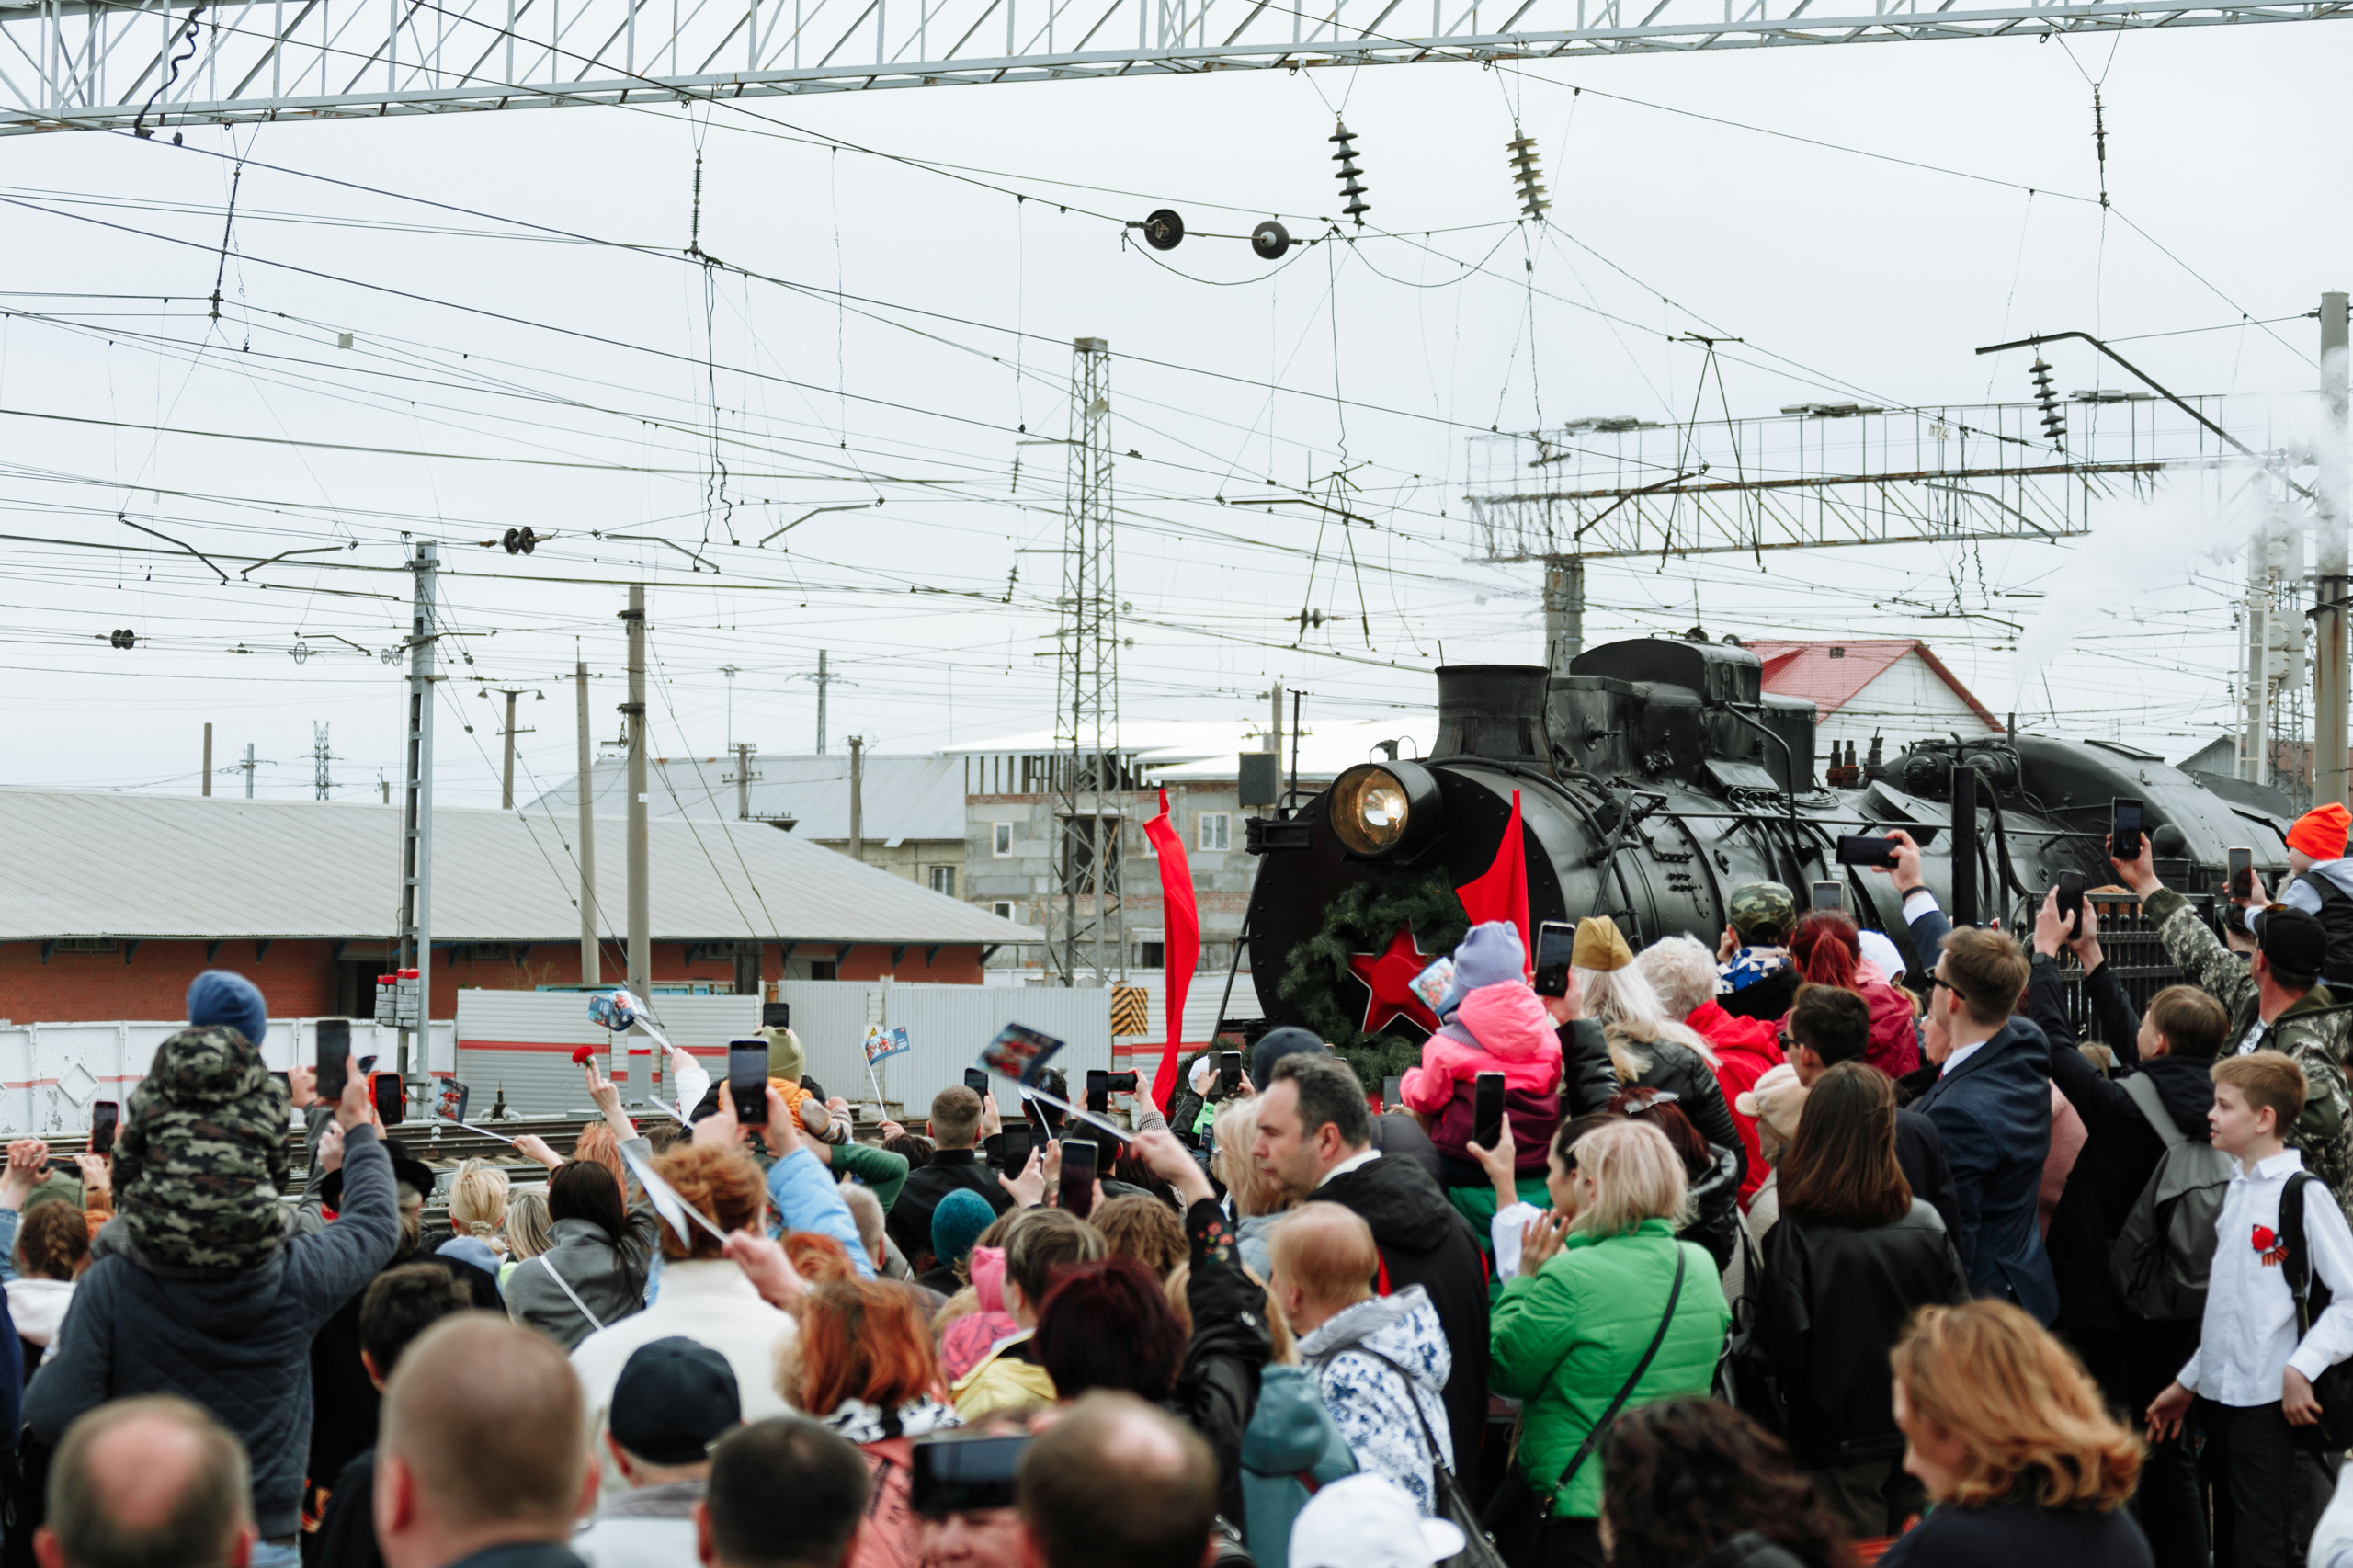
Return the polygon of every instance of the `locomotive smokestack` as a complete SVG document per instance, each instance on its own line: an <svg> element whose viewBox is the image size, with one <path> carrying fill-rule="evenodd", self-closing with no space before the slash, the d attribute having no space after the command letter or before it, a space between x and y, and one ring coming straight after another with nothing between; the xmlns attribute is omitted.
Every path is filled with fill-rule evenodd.
<svg viewBox="0 0 2353 1568"><path fill-rule="evenodd" d="M1438 730L1431 758L1470 756L1529 764L1550 771L1552 764L1546 746L1544 714L1548 672L1543 666L1495 665L1442 667L1436 671L1438 687Z"/></svg>

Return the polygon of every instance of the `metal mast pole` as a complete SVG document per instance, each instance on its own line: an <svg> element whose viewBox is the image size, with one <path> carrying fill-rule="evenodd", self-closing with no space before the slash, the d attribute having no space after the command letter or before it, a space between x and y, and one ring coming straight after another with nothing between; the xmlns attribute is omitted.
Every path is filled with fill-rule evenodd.
<svg viewBox="0 0 2353 1568"><path fill-rule="evenodd" d="M821 649L819 653L818 668L815 679L817 694L815 751L817 755L824 755L826 751L826 690L830 679L827 667L828 651Z"/></svg>
<svg viewBox="0 0 2353 1568"><path fill-rule="evenodd" d="M201 795L209 797L213 793L213 724L208 721L203 726L202 771Z"/></svg>
<svg viewBox="0 0 2353 1568"><path fill-rule="evenodd" d="M2347 294L2327 291L2321 301L2322 386L2325 428L2320 446L2316 518L2316 643L2313 669L2315 779L2313 803L2349 801L2347 769L2348 649L2347 597L2353 585L2347 559Z"/></svg>
<svg viewBox="0 0 2353 1568"><path fill-rule="evenodd" d="M2267 741L2270 685L2270 624L2273 597L2272 571L2266 540L2258 535L2248 545L2248 586L2245 608L2246 641L2243 705L2240 778L2246 782L2268 783L2269 749Z"/></svg>
<svg viewBox="0 0 2353 1568"><path fill-rule="evenodd" d="M1049 949L1060 983L1104 985L1124 981L1126 955L1120 874L1123 825L1115 794L1125 786L1118 737L1118 606L1114 553L1108 342L1085 336L1074 341L1071 436L1067 444L1066 523L1058 650L1056 814L1060 820L1063 929Z"/></svg>
<svg viewBox="0 0 2353 1568"><path fill-rule="evenodd" d="M586 665L584 659L575 663L577 728L579 906L582 983L593 986L601 984L600 936L595 862L595 826L592 781L592 743Z"/></svg>
<svg viewBox="0 0 2353 1568"><path fill-rule="evenodd" d="M651 964L644 633L644 589L641 584L630 587L630 608L622 613L628 628L628 700L622 710L628 719L627 900L629 988L651 1006Z"/></svg>
<svg viewBox="0 0 2353 1568"><path fill-rule="evenodd" d="M402 898L396 970L415 970L418 975L416 1030L424 1035L422 1056L429 1066L431 972L430 923L434 693L437 631L435 600L438 550L432 542L421 542L411 565L415 577L403 801L402 857ZM411 1028L402 1027L397 1035L397 1069L404 1085L414 1093Z"/></svg>
<svg viewBox="0 0 2353 1568"><path fill-rule="evenodd" d="M1555 676L1569 674L1569 662L1583 651L1583 617L1585 607L1585 562L1580 556L1546 556L1543 594L1547 667Z"/></svg>

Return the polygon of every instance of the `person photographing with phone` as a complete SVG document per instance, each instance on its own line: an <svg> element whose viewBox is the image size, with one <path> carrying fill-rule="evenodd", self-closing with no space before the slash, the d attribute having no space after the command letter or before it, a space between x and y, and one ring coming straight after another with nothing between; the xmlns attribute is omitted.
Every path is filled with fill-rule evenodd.
<svg viewBox="0 0 2353 1568"><path fill-rule="evenodd" d="M2348 829L2353 829L2353 814L2342 804L2330 801L2298 817L2286 835L2290 879L2279 896L2282 903L2316 916L2327 936L2327 950L2321 971L2322 980L2339 994L2353 999L2353 860L2346 858ZM2251 890L2232 889L2234 898L2251 896Z"/></svg>
<svg viewBox="0 0 2353 1568"><path fill-rule="evenodd" d="M1541 1177L1543 1144L1559 1120L1563 1052L1555 1023L1527 981L1526 957L1518 929L1507 921L1474 925L1453 952L1453 978L1435 1010L1442 1027L1424 1043L1421 1064L1402 1074L1399 1093L1407 1109L1430 1119L1430 1132L1449 1187L1485 1188L1490 1185L1470 1147L1475 1142L1493 1146L1496 1132L1477 1127L1483 1090L1493 1116L1510 1115L1518 1145L1529 1155L1520 1163L1523 1176Z"/></svg>

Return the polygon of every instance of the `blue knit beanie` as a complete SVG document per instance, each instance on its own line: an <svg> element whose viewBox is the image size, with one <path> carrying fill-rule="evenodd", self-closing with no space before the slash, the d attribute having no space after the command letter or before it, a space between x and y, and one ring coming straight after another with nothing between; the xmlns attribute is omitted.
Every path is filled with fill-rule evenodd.
<svg viewBox="0 0 2353 1568"><path fill-rule="evenodd" d="M232 971L207 969L193 980L187 994L188 1019L192 1028L223 1024L237 1029L253 1047L259 1048L267 1032L267 1005L259 990L248 979Z"/></svg>
<svg viewBox="0 0 2353 1568"><path fill-rule="evenodd" d="M1454 974L1436 1011L1440 1019L1447 1018L1456 1011L1467 993L1484 986L1526 979L1525 950L1517 926L1508 922L1485 922L1472 926L1453 952Z"/></svg>
<svg viewBox="0 0 2353 1568"><path fill-rule="evenodd" d="M968 1255L981 1233L995 1220L995 1210L979 1193L964 1187L949 1192L934 1209L931 1228L933 1251L941 1267L951 1266Z"/></svg>

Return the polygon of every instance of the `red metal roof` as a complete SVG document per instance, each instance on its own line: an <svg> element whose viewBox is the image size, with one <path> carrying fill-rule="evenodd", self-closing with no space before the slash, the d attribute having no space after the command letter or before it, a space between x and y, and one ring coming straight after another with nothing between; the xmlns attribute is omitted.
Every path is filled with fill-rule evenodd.
<svg viewBox="0 0 2353 1568"><path fill-rule="evenodd" d="M1922 641L1909 639L1861 639L1812 642L1751 640L1745 645L1764 661L1763 687L1768 692L1813 701L1822 719L1836 713L1905 654L1915 653L1992 731L2000 732L2004 726L1959 680Z"/></svg>

